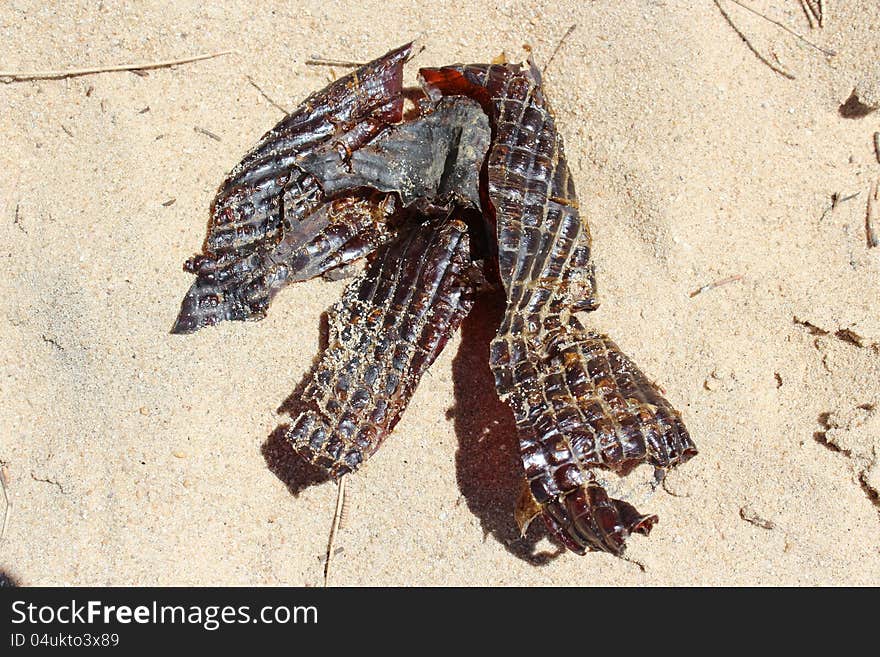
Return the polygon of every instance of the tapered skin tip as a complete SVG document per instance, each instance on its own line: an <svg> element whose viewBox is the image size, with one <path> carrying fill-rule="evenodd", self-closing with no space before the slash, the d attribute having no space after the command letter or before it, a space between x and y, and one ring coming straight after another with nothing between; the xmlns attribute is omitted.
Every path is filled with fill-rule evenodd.
<svg viewBox="0 0 880 657"><path fill-rule="evenodd" d="M190 316L185 316L183 312L181 312L171 329L169 334L182 335L195 333L198 329L196 322Z"/></svg>

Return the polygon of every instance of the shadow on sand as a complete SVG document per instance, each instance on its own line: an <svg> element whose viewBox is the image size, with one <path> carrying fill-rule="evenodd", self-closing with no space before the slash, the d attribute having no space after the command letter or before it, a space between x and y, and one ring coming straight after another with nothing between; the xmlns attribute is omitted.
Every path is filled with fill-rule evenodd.
<svg viewBox="0 0 880 657"><path fill-rule="evenodd" d="M489 345L499 324L504 308L503 298L493 295L481 295L462 326L462 342L453 364L455 406L447 412L452 419L459 444L456 454L456 469L458 486L471 512L478 517L486 535L491 535L513 555L535 565L544 565L565 551L561 547L554 552L536 551L536 545L546 533L541 522L534 522L525 537L521 537L513 515L515 503L521 489L523 475L512 414L508 406L498 399L489 365ZM283 424L277 427L262 446L262 453L269 469L283 482L294 497L310 486L327 482L331 479L323 469L313 466L296 455L283 437L289 425ZM296 417L302 392L311 375L311 370L278 409L278 413ZM322 316L321 349L326 348L327 314Z"/></svg>
<svg viewBox="0 0 880 657"><path fill-rule="evenodd" d="M462 342L453 364L455 406L447 412L453 420L459 445L456 455L456 465L458 486L471 512L478 517L485 534L491 535L512 554L534 565L544 565L565 551L559 547L555 552L536 551L536 545L546 534L543 523L539 521L533 523L525 537L521 537L514 519L514 507L524 480L512 411L496 395L493 376L489 367L489 346L500 323L504 308L504 299L498 295L481 295L462 326Z"/></svg>

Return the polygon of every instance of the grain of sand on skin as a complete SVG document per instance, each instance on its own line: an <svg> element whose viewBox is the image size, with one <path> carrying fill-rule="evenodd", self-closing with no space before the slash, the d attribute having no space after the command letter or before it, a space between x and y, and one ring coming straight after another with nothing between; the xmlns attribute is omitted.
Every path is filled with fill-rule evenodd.
<svg viewBox="0 0 880 657"><path fill-rule="evenodd" d="M429 372L387 446L348 483L348 520L336 536L330 584L443 584L880 583L880 511L876 505L880 363L877 306L880 250L866 247L865 215L870 185L880 174L871 138L880 128L880 111L849 119L837 111L880 58L880 9L872 2L836 3L824 27L811 30L797 4L754 0L752 6L838 54L830 59L762 19L723 0L726 11L754 46L794 75L793 81L774 73L752 54L711 3L582 3L395 5L395 23L372 24L380 5L370 0L349 10L319 2L277 6L254 17L244 2L212 6L186 1L160 11L70 3L51 12L35 2L12 1L0 8L2 68L28 70L167 59L234 48L241 54L138 75L124 72L71 79L0 84L0 126L9 143L0 155L1 323L0 453L13 510L0 551L0 567L24 584L319 584L336 492L332 485L308 488L296 498L267 466L260 448L280 420L274 411L306 372L318 342L319 316L339 295L346 282L309 282L283 291L264 322L220 326L184 340L167 334L189 280L179 263L200 248L211 199L227 171L282 114L258 90L285 108L326 84L332 69L304 65L312 55L363 61L423 33L426 47L417 66L521 56L523 42L546 59L570 24L578 23L546 73L547 88L594 241L602 307L589 319L637 360L681 411L702 453L670 478L648 505L662 518L650 537L630 540L628 556L645 567L605 555L561 556L538 568L525 558L504 518L512 524L514 447L492 398L464 393L487 377L478 331L456 336ZM742 279L689 296L692 291L734 275ZM826 213L834 193L843 198L859 195Z"/></svg>

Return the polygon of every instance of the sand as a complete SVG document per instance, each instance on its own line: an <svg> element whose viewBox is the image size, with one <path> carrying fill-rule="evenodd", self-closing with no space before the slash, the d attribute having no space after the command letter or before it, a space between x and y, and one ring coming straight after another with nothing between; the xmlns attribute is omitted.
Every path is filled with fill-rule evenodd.
<svg viewBox="0 0 880 657"><path fill-rule="evenodd" d="M868 249L864 227L869 189L880 173L872 141L880 126L880 111L849 119L838 112L857 85L869 85L880 59L880 4L829 0L824 28L811 29L797 2L749 0L748 4L837 55L830 57L728 0L720 3L757 52L790 77L775 72L752 53L712 2L428 2L49 3L11 0L0 7L0 69L34 70L171 59L233 48L238 54L137 75L129 72L0 84L0 458L12 507L0 567L23 584L144 585L323 584L323 557L337 496L333 483L300 489L275 429L287 419L275 411L306 372L318 347L319 315L338 298L346 282L307 282L284 290L262 323L229 323L185 337L168 334L191 278L180 265L201 247L211 199L227 171L283 113L263 96L288 109L345 70L304 65L311 55L364 60L421 34L426 49L410 67L489 60L503 51L519 60L525 43L545 62L568 27L576 23L545 75L593 242L603 306L584 321L610 334L680 409L700 452L640 507L661 517L650 537L632 537L626 560L603 554L562 554L538 531L519 541L511 516L520 473L510 412L495 398L485 357L498 304L482 302L426 376L399 426L380 452L348 482L348 507L330 568L330 585L441 585L880 584L880 248ZM692 296L695 289L729 277L742 277Z"/></svg>

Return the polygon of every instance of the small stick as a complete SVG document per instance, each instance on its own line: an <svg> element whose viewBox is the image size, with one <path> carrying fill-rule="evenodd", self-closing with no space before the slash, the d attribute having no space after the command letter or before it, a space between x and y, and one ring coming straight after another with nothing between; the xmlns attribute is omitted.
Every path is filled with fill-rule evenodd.
<svg viewBox="0 0 880 657"><path fill-rule="evenodd" d="M806 4L809 8L812 15L820 28L824 27L824 9L822 0L805 0Z"/></svg>
<svg viewBox="0 0 880 657"><path fill-rule="evenodd" d="M873 140L876 158L879 164L880 162L880 132L875 132L873 136Z"/></svg>
<svg viewBox="0 0 880 657"><path fill-rule="evenodd" d="M0 489L2 489L5 505L4 517L2 526L2 530L0 530L0 541L5 539L12 508L12 503L8 495L7 488L7 470L4 464L3 466L0 466Z"/></svg>
<svg viewBox="0 0 880 657"><path fill-rule="evenodd" d="M20 203L17 203L15 209L13 223L16 226L23 232L27 235L28 233L22 224L20 218Z"/></svg>
<svg viewBox="0 0 880 657"><path fill-rule="evenodd" d="M147 62L135 64L129 64L62 70L34 71L0 71L0 81L11 82L50 79L59 79L111 72L144 70L170 67L237 53L236 49L220 52L204 54L186 58L154 62Z"/></svg>
<svg viewBox="0 0 880 657"><path fill-rule="evenodd" d="M310 66L322 66L346 68L356 68L364 66L369 62L326 58L319 56L313 56L305 61L305 65ZM426 46L422 44L424 34L421 34L412 41L411 45L415 51L407 60L411 62L425 50ZM334 78L331 82L335 80L335 72Z"/></svg>
<svg viewBox="0 0 880 657"><path fill-rule="evenodd" d="M622 559L637 566L643 574L647 572L647 568L645 564L626 555L622 555Z"/></svg>
<svg viewBox="0 0 880 657"><path fill-rule="evenodd" d="M810 41L800 34L784 25L784 24L761 13L745 4L739 0L730 0L730 1L782 29L813 48L828 56L836 56L837 52L826 49Z"/></svg>
<svg viewBox="0 0 880 657"><path fill-rule="evenodd" d="M305 61L305 65L310 66L324 66L348 68L355 68L363 66L367 63L361 62L345 60L339 60L317 57L313 57Z"/></svg>
<svg viewBox="0 0 880 657"><path fill-rule="evenodd" d="M743 280L743 275L733 275L705 285L693 291L688 296L692 298L702 293L712 289L717 288L730 283Z"/></svg>
<svg viewBox="0 0 880 657"><path fill-rule="evenodd" d="M866 237L868 248L874 248L880 246L880 236L878 236L877 223L880 222L880 205L880 178L872 184L868 197L865 225L866 227Z"/></svg>
<svg viewBox="0 0 880 657"><path fill-rule="evenodd" d="M220 142L223 140L219 136L205 129L198 126L194 126L194 131L198 133L202 134L216 141Z"/></svg>
<svg viewBox="0 0 880 657"><path fill-rule="evenodd" d="M811 6L808 4L807 0L799 0L800 5L809 23L810 29L815 29L818 23Z"/></svg>
<svg viewBox="0 0 880 657"><path fill-rule="evenodd" d="M764 518L759 515L750 508L748 507L742 507L740 510L740 517L745 521L751 524L766 530L772 530L776 528L776 524L772 521Z"/></svg>
<svg viewBox="0 0 880 657"><path fill-rule="evenodd" d="M833 208L835 208L839 205L843 203L858 197L861 192L856 192L852 194L847 196L834 195L833 199Z"/></svg>
<svg viewBox="0 0 880 657"><path fill-rule="evenodd" d="M290 112L284 107L279 104L264 92L261 88L250 76L245 76L248 81L258 92L265 100L273 106L281 111L287 116Z"/></svg>
<svg viewBox="0 0 880 657"><path fill-rule="evenodd" d="M541 71L542 75L544 74L550 65L562 46L565 41L573 32L577 28L577 24L572 24L566 31L560 39L550 57L545 64Z"/></svg>
<svg viewBox="0 0 880 657"><path fill-rule="evenodd" d="M339 59L333 59L314 55L305 61L305 65L310 66L323 66L347 68L355 68L365 66L368 62ZM424 51L426 46L422 44L424 33L414 38L411 44L414 49L418 47L417 51L409 57L408 61L412 61Z"/></svg>
<svg viewBox="0 0 880 657"><path fill-rule="evenodd" d="M794 75L775 65L760 53L751 43L748 38L736 25L728 14L721 5L719 0L712 0L724 18L730 26L746 45L751 52L763 63L776 73L788 79L792 80L796 79Z"/></svg>
<svg viewBox="0 0 880 657"><path fill-rule="evenodd" d="M846 196L842 196L841 193L836 192L831 195L831 204L823 213L820 217L819 222L821 223L828 214L836 209L840 205L859 196L861 192L856 192Z"/></svg>
<svg viewBox="0 0 880 657"><path fill-rule="evenodd" d="M53 485L57 487L61 494L67 494L67 492L61 484L56 480L48 478L40 478L36 476L32 471L31 473L31 477L34 481Z"/></svg>
<svg viewBox="0 0 880 657"><path fill-rule="evenodd" d="M341 511L340 510L339 531L340 531L346 528L348 522L349 504L349 496L346 491L346 493L344 496Z"/></svg>
<svg viewBox="0 0 880 657"><path fill-rule="evenodd" d="M334 540L339 528L343 509L345 502L345 490L346 476L342 476L337 485L338 488L336 506L329 536L325 561L324 566L324 586L326 587L328 582L329 568Z"/></svg>

